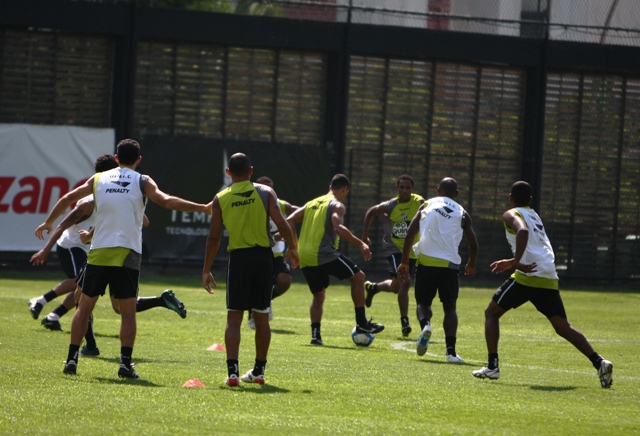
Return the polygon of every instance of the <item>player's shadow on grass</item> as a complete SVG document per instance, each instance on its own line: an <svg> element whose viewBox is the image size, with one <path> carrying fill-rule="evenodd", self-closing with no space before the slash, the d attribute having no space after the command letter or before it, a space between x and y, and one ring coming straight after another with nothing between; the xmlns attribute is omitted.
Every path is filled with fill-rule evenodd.
<svg viewBox="0 0 640 436"><path fill-rule="evenodd" d="M452 363L447 361L439 360L435 360L438 359L430 356L428 357L430 358L425 358L421 359L421 363L431 364L452 366L459 366L461 367L463 366L474 367L478 365L467 362L460 362ZM420 357L425 357L423 356L417 356Z"/></svg>
<svg viewBox="0 0 640 436"><path fill-rule="evenodd" d="M96 377L96 379L99 383L117 385L133 385L143 387L165 387L165 386L153 383L144 379L116 378Z"/></svg>
<svg viewBox="0 0 640 436"><path fill-rule="evenodd" d="M337 349L348 350L361 349L365 349L368 347L346 347L342 346L328 345L326 344L321 346L317 345L309 344L305 344L302 346L310 348L327 349Z"/></svg>
<svg viewBox="0 0 640 436"><path fill-rule="evenodd" d="M235 387L225 387L223 388L245 393L260 394L288 393L292 392L290 390L282 388L273 385L267 384L262 385L246 386Z"/></svg>
<svg viewBox="0 0 640 436"><path fill-rule="evenodd" d="M569 391L574 390L577 388L573 386L547 386L533 385L529 388L533 390L544 391Z"/></svg>
<svg viewBox="0 0 640 436"><path fill-rule="evenodd" d="M275 329L271 329L272 333L279 334L291 335L296 334L296 332L289 330Z"/></svg>

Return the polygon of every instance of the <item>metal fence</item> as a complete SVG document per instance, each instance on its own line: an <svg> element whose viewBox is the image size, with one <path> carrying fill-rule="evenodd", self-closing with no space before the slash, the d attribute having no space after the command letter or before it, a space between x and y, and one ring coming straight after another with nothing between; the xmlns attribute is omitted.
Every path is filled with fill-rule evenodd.
<svg viewBox="0 0 640 436"><path fill-rule="evenodd" d="M460 202L472 215L480 243L480 272L487 274L489 261L509 254L501 223L510 184L517 179L529 180L536 186L535 204L545 223L557 254L559 271L564 278L638 279L640 264L640 74L637 48L616 46L613 24L635 12L635 2L598 2L609 31L594 44L553 41L552 21L544 18L550 39L536 39L534 34L511 35L470 33L453 25L460 2L425 2L423 26L371 26L375 17L392 16L372 2L256 2L263 10L244 2L230 3L237 15L165 10L160 3L92 2L6 0L0 4L0 123L67 124L116 128L117 136L211 138L239 143L284 144L327 149L334 170L350 174L354 185L348 201L348 226L359 235L366 208L395 196L395 179L404 172L414 175L417 193L429 198L444 175L456 178L460 185ZM368 269L387 270L380 241L382 228L377 221L370 231L375 255ZM240 14L242 5L249 7L242 12L271 13L266 6L278 6L289 18L247 17ZM522 2L522 6L553 19L553 8L568 7L564 2L554 2L549 15L541 2ZM431 30L431 19L445 20L450 20L447 29ZM481 21L495 30L508 21ZM304 10L324 11L324 15L301 15ZM397 11L403 17L416 17L416 11ZM296 192L303 191L305 181L295 180ZM284 197L300 204L306 197ZM448 12L432 8L448 3ZM406 0L395 5L419 4Z"/></svg>

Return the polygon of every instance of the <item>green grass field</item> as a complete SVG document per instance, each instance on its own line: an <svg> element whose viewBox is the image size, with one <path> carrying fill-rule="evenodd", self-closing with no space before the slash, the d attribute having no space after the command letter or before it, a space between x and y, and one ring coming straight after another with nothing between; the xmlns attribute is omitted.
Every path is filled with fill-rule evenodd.
<svg viewBox="0 0 640 436"><path fill-rule="evenodd" d="M322 327L325 347L311 347L308 308L311 298L306 285L298 283L274 303L273 336L264 386L248 385L230 389L223 382L226 375L225 352L207 350L213 343L223 343L226 312L224 284L211 296L199 286L199 269L189 277L143 275L140 296L151 296L171 287L189 310L185 321L168 309L160 308L138 313L138 333L133 359L141 380L118 379L119 321L107 298L101 298L94 313L100 357L80 359L77 376L62 375L63 361L66 357L72 313L62 318L63 332L50 332L32 319L26 302L52 288L63 277L53 273L2 273L0 280L0 404L0 433L5 434L214 434L410 434L414 431L423 434L639 434L640 428L639 293L564 290L563 295L570 322L588 337L597 351L615 364L613 388L602 389L591 363L568 343L556 336L546 319L529 304L503 316L500 347L501 377L498 381L476 380L470 373L485 363L486 353L483 330L483 311L495 288L462 288L459 303L458 353L467 361L463 364L446 363L440 304L434 304L433 338L426 356L417 357L414 342L402 339L395 295L378 294L367 314L387 327L369 348L356 348L349 337L355 317L348 288L336 282L328 290ZM240 374L254 366L253 333L244 323L240 357ZM193 377L199 379L207 388L181 388L182 384ZM412 340L419 331L411 290ZM39 319L55 308L60 299L46 305Z"/></svg>

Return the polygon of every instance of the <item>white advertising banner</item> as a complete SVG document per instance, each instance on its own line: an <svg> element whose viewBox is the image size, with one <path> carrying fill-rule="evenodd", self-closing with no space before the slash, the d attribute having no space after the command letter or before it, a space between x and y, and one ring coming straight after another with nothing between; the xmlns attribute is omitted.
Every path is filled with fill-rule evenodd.
<svg viewBox="0 0 640 436"><path fill-rule="evenodd" d="M0 251L39 251L45 244L36 238L34 232L37 226L42 223L57 200L63 195L88 179L94 172L94 164L97 157L105 153L113 153L115 145L115 133L113 129L90 128L67 126L49 126L18 124L0 124Z"/></svg>

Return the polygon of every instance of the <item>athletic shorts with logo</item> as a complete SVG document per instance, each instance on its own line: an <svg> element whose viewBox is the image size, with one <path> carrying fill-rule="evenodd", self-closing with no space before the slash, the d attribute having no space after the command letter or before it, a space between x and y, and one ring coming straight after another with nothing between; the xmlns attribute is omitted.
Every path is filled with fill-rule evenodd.
<svg viewBox="0 0 640 436"><path fill-rule="evenodd" d="M402 258L402 253L394 253L387 256L387 259L392 269L389 271L391 277L397 278L397 267L401 264ZM409 267L410 275L415 275L416 267L416 259L409 259Z"/></svg>
<svg viewBox="0 0 640 436"><path fill-rule="evenodd" d="M308 284L310 290L314 294L328 288L330 284L330 276L333 276L341 280L344 280L358 273L361 270L351 260L342 254L340 254L339 258L325 264L317 266L306 267L301 269Z"/></svg>
<svg viewBox="0 0 640 436"><path fill-rule="evenodd" d="M537 310L548 318L555 316L559 316L566 319L566 312L559 291L554 289L538 288L523 285L516 282L514 278L508 278L497 290L492 299L505 311L516 308L529 301L535 306Z"/></svg>
<svg viewBox="0 0 640 436"><path fill-rule="evenodd" d="M139 280L140 271L135 269L121 266L103 266L87 264L83 274L83 278L80 284L83 293L90 297L97 297L105 294L107 284L111 294L117 299L137 298L138 294Z"/></svg>
<svg viewBox="0 0 640 436"><path fill-rule="evenodd" d="M57 245L56 252L63 270L68 278L73 278L78 276L87 259L87 254L84 249L77 247L72 247L67 249Z"/></svg>
<svg viewBox="0 0 640 436"><path fill-rule="evenodd" d="M456 302L459 292L459 270L445 267L438 267L418 265L416 273L415 286L415 293L416 303L424 305L431 306L434 298L438 293L440 301L444 304Z"/></svg>
<svg viewBox="0 0 640 436"><path fill-rule="evenodd" d="M253 247L232 250L229 254L227 277L227 310L248 310L265 311L270 307L273 284L273 253L269 247Z"/></svg>

